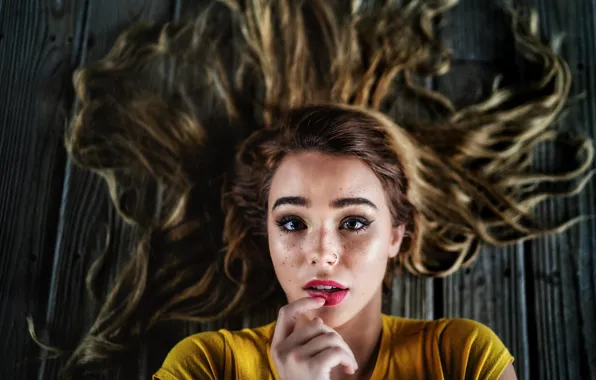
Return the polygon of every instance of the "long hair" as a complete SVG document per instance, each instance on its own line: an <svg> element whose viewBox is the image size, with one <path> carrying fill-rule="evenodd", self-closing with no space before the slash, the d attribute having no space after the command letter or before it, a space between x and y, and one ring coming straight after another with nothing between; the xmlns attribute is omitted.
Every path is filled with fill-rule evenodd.
<svg viewBox="0 0 596 380"><path fill-rule="evenodd" d="M540 144L560 138L552 123L566 104L571 80L568 65L540 40L533 12L527 20L507 8L518 53L537 73L522 87L504 87L497 81L487 100L458 110L447 97L418 85L415 76L438 76L450 71L450 55L434 31L433 20L454 4L453 0L412 0L400 9L387 5L375 10L361 10L360 1L218 0L192 20L182 24L135 25L122 34L106 57L78 69L74 76L76 92L81 101L67 134L66 147L75 163L104 177L115 207L126 221L138 224L146 231L125 268L120 272L91 329L71 355L63 372L69 377L90 366L102 366L143 335L159 320L209 321L248 309L257 302L270 302L279 291L267 252L266 236L262 228L265 196L272 172L286 153L309 148L333 154L357 154L372 168L388 190L394 222L408 225L408 241L396 264L419 276L445 276L474 261L483 242L502 246L568 228L577 218L555 226L540 226L531 209L545 198L575 194L585 185L593 154L590 140L575 140L579 166L566 173L549 174L529 172L534 149ZM410 94L439 111L436 120L411 120L398 105L399 94ZM150 186L160 187L160 202L131 207L122 191ZM541 183L564 182L571 185L559 195L542 189Z"/></svg>

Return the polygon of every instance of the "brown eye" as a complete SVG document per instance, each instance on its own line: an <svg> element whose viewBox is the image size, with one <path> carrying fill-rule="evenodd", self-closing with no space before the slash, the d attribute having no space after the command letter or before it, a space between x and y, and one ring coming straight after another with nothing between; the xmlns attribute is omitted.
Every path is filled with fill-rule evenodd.
<svg viewBox="0 0 596 380"><path fill-rule="evenodd" d="M347 218L342 221L340 228L341 229L356 231L360 231L364 229L369 226L372 222L364 218L360 218L350 217L351 218Z"/></svg>

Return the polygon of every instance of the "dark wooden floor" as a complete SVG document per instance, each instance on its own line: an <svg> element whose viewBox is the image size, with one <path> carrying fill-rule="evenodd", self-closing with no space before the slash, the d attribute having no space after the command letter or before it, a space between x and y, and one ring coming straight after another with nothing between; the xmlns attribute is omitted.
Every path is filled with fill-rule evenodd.
<svg viewBox="0 0 596 380"><path fill-rule="evenodd" d="M176 20L195 9L199 0L66 0L60 1L0 0L0 353L0 379L55 379L59 368L57 361L38 361L39 350L29 337L25 316L31 315L38 326L48 329L41 337L63 346L75 343L88 328L99 306L87 296L83 282L90 263L104 251L122 263L131 248L136 231L119 220L108 199L105 185L96 177L73 166L65 154L61 135L73 101L71 77L74 67L105 54L121 30L132 22ZM470 317L489 325L500 335L516 357L515 366L520 379L596 379L596 226L593 219L562 235L529 242L505 249L486 248L474 266L445 279L396 278L393 298L386 308L394 314L417 318ZM463 105L482 95L493 74L505 68L511 53L509 36L494 0L464 0L442 20L442 33L455 52L456 62L450 75L432 85L456 98ZM566 35L561 54L567 59L575 79L573 92L585 94L582 100L571 107L562 125L596 137L596 0L526 0L539 11L543 36ZM175 342L185 335L211 326L158 327L141 353L133 371L138 379L149 377ZM582 194L562 202L542 205L538 212L543 219L553 222L567 215L595 213L595 185L591 182ZM548 165L560 159L547 152L540 156L536 165ZM227 322L233 328L263 322L267 318ZM134 378L130 373L121 372L118 379ZM115 272L104 273L106 285Z"/></svg>

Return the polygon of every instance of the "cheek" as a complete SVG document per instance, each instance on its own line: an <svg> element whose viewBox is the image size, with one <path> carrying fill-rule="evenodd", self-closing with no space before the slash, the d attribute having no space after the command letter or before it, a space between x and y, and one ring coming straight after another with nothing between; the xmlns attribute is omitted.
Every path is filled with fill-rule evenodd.
<svg viewBox="0 0 596 380"><path fill-rule="evenodd" d="M282 232L278 229L271 229L270 227L268 236L269 248L271 257L274 267L288 267L293 266L292 259L296 257L296 254L299 250L299 245L294 237L290 234Z"/></svg>
<svg viewBox="0 0 596 380"><path fill-rule="evenodd" d="M366 264L386 261L388 256L388 239L377 231L368 231L367 233L353 234L350 238L345 240L344 247L343 245L344 250L355 264Z"/></svg>
<svg viewBox="0 0 596 380"><path fill-rule="evenodd" d="M293 284L297 282L296 277L297 270L300 265L298 261L300 247L293 235L281 232L279 229L269 230L269 249L274 270L277 278L282 288L287 294L291 293L294 288Z"/></svg>

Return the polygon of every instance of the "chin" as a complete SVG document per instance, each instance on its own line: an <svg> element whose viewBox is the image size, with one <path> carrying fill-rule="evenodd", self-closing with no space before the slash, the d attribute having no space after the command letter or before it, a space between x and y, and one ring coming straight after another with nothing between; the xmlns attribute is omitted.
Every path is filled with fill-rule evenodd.
<svg viewBox="0 0 596 380"><path fill-rule="evenodd" d="M348 313L329 312L325 312L326 316L321 316L325 324L333 328L337 328L340 327L348 322L352 319L352 316L347 314Z"/></svg>

